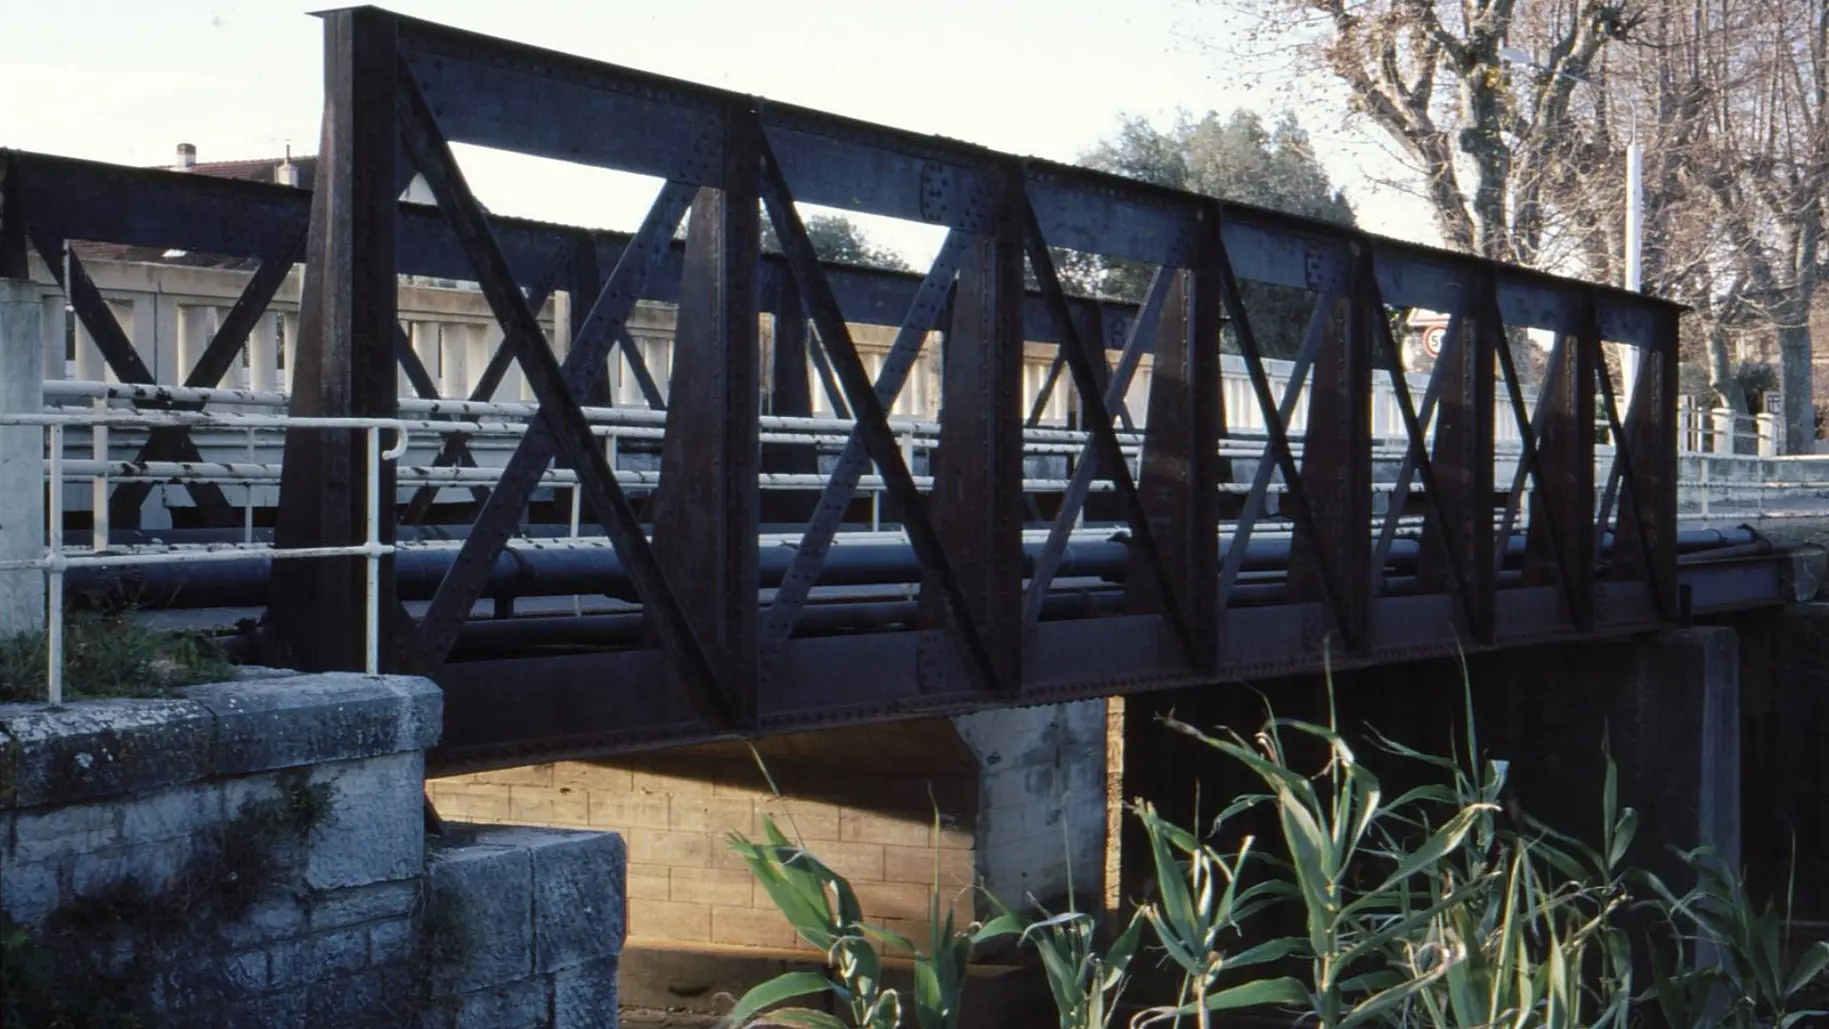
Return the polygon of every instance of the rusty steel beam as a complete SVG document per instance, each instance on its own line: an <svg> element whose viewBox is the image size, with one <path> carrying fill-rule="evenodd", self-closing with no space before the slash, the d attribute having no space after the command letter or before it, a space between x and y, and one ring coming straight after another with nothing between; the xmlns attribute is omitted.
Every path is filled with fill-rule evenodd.
<svg viewBox="0 0 1829 1029"><path fill-rule="evenodd" d="M155 384L154 376L89 275L83 262L70 250L64 240L36 238L33 244L50 268L55 281L65 290L68 302L116 378L123 383ZM206 526L221 527L237 523L236 514L219 487L209 483L185 483L185 487L200 512ZM203 459L186 430L152 430L147 446L156 446L161 459L200 463ZM136 501L129 512L111 504L110 515L122 517L122 527L137 527L140 507ZM135 402L136 408L166 409L179 406L166 401ZM144 486L138 497L143 500Z"/></svg>
<svg viewBox="0 0 1829 1029"><path fill-rule="evenodd" d="M306 230L312 193L298 188L0 149L0 171L8 186L0 192L0 232L29 225L44 236L259 259ZM494 216L498 239L523 287L537 281L554 251L581 248L592 250L599 266L613 267L631 241L631 234ZM921 282L919 274L821 261L847 322L894 327ZM465 255L435 207L402 201L397 207L395 264L398 274L463 280L469 273ZM643 282L640 299L675 304L684 256L684 242L673 240L656 273ZM793 279L781 254L763 253L758 279L765 310L777 314L773 298L784 296ZM1030 343L1053 344L1059 341L1039 293L1031 292L1023 299L1024 336ZM1096 311L1127 325L1137 306L1123 300L1071 297L1076 312ZM653 376L638 368L645 390L654 385Z"/></svg>
<svg viewBox="0 0 1829 1029"><path fill-rule="evenodd" d="M1464 627L1474 641L1487 642L1493 637L1492 609L1496 580L1492 525L1494 447L1492 359L1479 345L1457 348L1456 361L1442 378L1449 379L1436 422L1436 455L1444 458L1439 476L1403 370L1400 349L1390 330L1389 317L1372 272L1371 250L1363 253L1359 273L1354 280L1354 318L1387 371L1405 430L1409 457L1423 485L1428 514L1424 535L1425 560L1421 574L1426 587L1451 590L1460 598ZM1375 560L1368 565L1367 595L1380 570ZM1401 509L1402 503L1393 492L1393 504Z"/></svg>
<svg viewBox="0 0 1829 1029"><path fill-rule="evenodd" d="M762 639L765 679L773 675L774 656L792 632L795 621L818 577L845 512L871 460L858 427L854 427L825 484L796 551L790 571L780 584L763 617ZM885 409L897 398L919 355L925 338L944 313L964 253L965 234L949 232L927 273L880 368L873 390Z"/></svg>
<svg viewBox="0 0 1829 1029"><path fill-rule="evenodd" d="M1022 605L1017 585L1022 579L1021 529L1023 524L1021 383L1023 346L1019 309L1023 277L1023 235L1019 199L1009 181L1002 192L985 199L998 213L987 232L971 237L960 261L951 319L943 340L939 443L931 458L933 486L929 494L934 530L963 591L967 617L991 643L992 679L1001 691L1019 691L1022 681ZM944 630L946 615L939 569L931 569L921 591L928 626ZM945 691L946 678L932 675L923 685L928 692Z"/></svg>
<svg viewBox="0 0 1829 1029"><path fill-rule="evenodd" d="M396 199L406 184L396 160L394 105L373 100L391 96L396 64L394 25L376 11L349 11L328 16L324 23L325 103L319 157L319 186L313 195L290 413L324 417L387 417L397 412L396 330L397 285L393 264ZM365 561L355 557L277 563L263 660L276 666L309 670L360 670L365 667ZM366 540L366 457L363 433L348 430L293 429L287 435L274 540L275 548L357 544ZM395 649L398 641L408 653L418 649L397 637L395 620L383 619L380 650L386 670L414 664ZM380 539L385 544L394 540L394 504L381 504ZM392 556L381 560L381 597L394 598ZM391 461L378 470L381 495L392 497L396 476Z"/></svg>
<svg viewBox="0 0 1829 1029"><path fill-rule="evenodd" d="M458 762L627 747L1298 672L1336 663L1406 660L1484 646L1653 628L1676 618L1674 387L1677 307L1659 301L1080 169L1003 154L518 45L366 8L328 14L325 162L317 193L5 153L0 262L24 233L270 257L311 225L302 411L373 414L393 407L396 273L477 279L504 331L502 352L521 362L541 406L434 595L420 636L450 700L446 751ZM590 657L444 663L550 460L569 464L640 600L649 634ZM923 577L923 613L908 630L802 638L793 631L859 476L875 464ZM759 606L757 466L810 460L759 447L761 372L757 320L776 314L776 402L811 410L812 372L856 427L769 609ZM660 196L635 237L487 217L451 157L450 144L471 143L664 178ZM1088 439L1039 567L1025 567L1021 540L1023 399L1019 385L1024 340L1060 343L1052 376L1071 372ZM604 389L604 362L621 346L651 406L669 400L651 545L578 409ZM1094 472L1111 478L1127 530L1129 573L1099 592L1105 606L1062 621L1047 613L1049 564ZM1400 509L1415 474L1429 517L1417 579L1380 591L1387 540L1372 523L1371 385L1380 362L1391 375L1410 447L1392 504ZM818 262L795 204L818 204L945 227L948 241L926 276ZM280 533L289 543L346 541L360 462L344 441L316 435L289 447ZM1270 437L1233 548L1217 552L1227 421L1220 379L1221 315L1230 323ZM1501 571L1491 524L1495 358L1523 438L1522 469L1536 490L1526 572ZM885 414L935 323L945 324L944 401L933 493L922 495ZM1278 403L1243 299L1244 281L1291 287L1321 297L1290 388ZM1050 246L1146 262L1162 270L1144 309L1065 294ZM1399 367L1387 307L1454 313L1461 338L1417 408ZM1287 589L1270 595L1243 570L1243 542L1279 469L1295 534ZM1606 580L1598 576L1590 413L1597 384L1617 437L1620 527ZM340 605L349 571L334 563L323 584L275 606L279 639L294 652L321 631L334 664L356 639L344 610L310 621L302 604ZM673 379L658 384L626 332L638 297L681 305ZM1532 418L1504 332L1529 326L1571 340ZM1157 345L1142 469L1134 482L1118 441L1125 383L1150 335ZM1601 338L1641 346L1647 370L1623 419L1596 364ZM560 362L534 319L543 276L573 292L573 348ZM846 323L898 325L897 343L872 382ZM1304 458L1296 461L1287 419L1312 366ZM432 183L438 209L397 203L412 164ZM757 199L764 202L786 253L758 255ZM688 239L668 239L697 195ZM1039 289L1021 287L1025 249ZM1128 336L1114 380L1107 353Z"/></svg>
<svg viewBox="0 0 1829 1029"><path fill-rule="evenodd" d="M757 106L749 96L404 17L396 19L420 85L446 115L452 140L648 175L666 175L668 157L728 112ZM758 112L784 170L803 202L980 232L990 216L970 199L995 185L1010 157L984 148L771 101ZM1024 184L1048 240L1060 247L1186 268L1197 251L1209 198L1083 168L1030 159L1024 162ZM1380 244L1380 287L1389 304L1440 309L1466 284L1465 274L1489 267L1500 275L1499 303L1508 323L1571 331L1579 314L1580 286L1554 276L1427 247L1392 241ZM1349 227L1233 204L1224 204L1224 242L1241 277L1306 289L1325 289L1348 279L1361 233ZM1608 287L1600 309L1607 338L1660 347L1654 313L1662 302Z"/></svg>
<svg viewBox="0 0 1829 1029"><path fill-rule="evenodd" d="M758 733L785 733L981 710L1016 703L1067 701L1190 686L1227 687L1240 682L1566 641L1642 633L1665 624L1640 582L1603 584L1601 613L1592 631L1576 630L1563 616L1556 587L1506 589L1496 596L1498 632L1490 645L1469 641L1456 624L1458 599L1448 594L1375 598L1369 605L1367 642L1359 651L1343 652L1306 628L1322 615L1315 604L1284 604L1233 609L1224 660L1211 670L1191 671L1174 651L1159 617L1136 615L1042 621L1033 632L1026 692L1019 698L960 688L938 695L923 691L923 633L914 630L793 639L782 656L787 674L758 715ZM697 720L677 695L648 688L661 666L654 651L634 651L486 660L448 665L438 677L447 699L446 733L427 760L441 772L640 751L717 739L720 731ZM1776 558L1685 566L1679 574L1701 610L1777 602L1783 593Z"/></svg>
<svg viewBox="0 0 1829 1029"><path fill-rule="evenodd" d="M973 617L974 605L947 552L929 512L927 499L920 495L887 420L887 410L858 355L823 268L818 263L795 204L797 200L773 155L767 132L762 133L763 199L815 326L830 357L846 397L858 417L854 433L886 482L888 495L901 506L904 528L922 565L936 580L949 633L963 676L979 690L999 690L998 661L992 656L983 629ZM931 668L946 668L944 656L926 663Z"/></svg>
<svg viewBox="0 0 1829 1029"><path fill-rule="evenodd" d="M651 502L654 556L714 666L731 724L750 726L756 709L759 486L760 363L755 278L759 246L758 196L759 150L754 121L736 117L727 122L720 188L701 188L690 213L685 267L674 346L659 483Z"/></svg>
<svg viewBox="0 0 1829 1029"><path fill-rule="evenodd" d="M487 217L465 181L429 104L402 63L392 96L400 116L400 138L471 257L479 283L540 405L540 420L523 437L516 455L522 469L522 489L510 492L505 471L502 487L492 494L455 567L435 596L427 622L442 610L449 626L462 620L449 617L454 609L466 614L476 595L474 578L458 591L451 580L474 567L464 559L493 561L525 502L526 490L554 450L563 456L577 472L580 486L628 570L683 694L699 717L712 724L731 726L745 718L741 686L725 680L697 633L599 448L578 404L589 383L588 354L601 358L605 333L593 315L584 339L576 340L566 365L577 363L578 374L568 375L554 354L496 242ZM667 201L668 186L655 206L672 214L651 219L646 229L670 231L681 215ZM625 313L633 297L617 297L618 277L613 273L604 291ZM450 647L442 638L435 650L427 632L429 652L440 660ZM368 95L376 102L389 94L377 92Z"/></svg>

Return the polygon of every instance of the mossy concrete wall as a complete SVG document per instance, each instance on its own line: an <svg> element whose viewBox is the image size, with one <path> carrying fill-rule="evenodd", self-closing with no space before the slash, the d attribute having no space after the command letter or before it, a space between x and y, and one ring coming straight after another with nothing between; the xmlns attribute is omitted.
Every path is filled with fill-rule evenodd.
<svg viewBox="0 0 1829 1029"><path fill-rule="evenodd" d="M437 740L442 718L441 692L422 678L287 674L184 690L172 699L0 706L0 911L11 926L0 998L22 1017L135 1016L146 1025L602 1027L616 1023L616 971L623 935L623 846L614 834L531 830L494 832L455 825L428 839L424 809L424 750Z"/></svg>

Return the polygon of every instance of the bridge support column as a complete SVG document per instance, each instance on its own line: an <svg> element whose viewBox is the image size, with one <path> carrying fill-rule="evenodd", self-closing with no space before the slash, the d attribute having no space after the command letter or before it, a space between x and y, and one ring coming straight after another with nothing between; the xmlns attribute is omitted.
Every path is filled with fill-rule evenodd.
<svg viewBox="0 0 1829 1029"><path fill-rule="evenodd" d="M0 491L0 561L35 559L41 555L45 539L44 492L22 485L43 482L43 431L37 426L0 426L0 480L16 487ZM30 280L0 278L0 414L31 414L42 410L42 366L41 304L38 289ZM35 570L0 571L0 636L42 628L45 615L44 585L41 573Z"/></svg>
<svg viewBox="0 0 1829 1029"><path fill-rule="evenodd" d="M1092 913L1102 902L1106 824L1106 702L1097 699L1037 707L990 710L953 718L956 731L979 762L979 796L975 849L976 871L984 888L1013 910L1028 911L1032 900L1055 912L1070 909Z"/></svg>
<svg viewBox="0 0 1829 1029"><path fill-rule="evenodd" d="M1829 714L1829 663L1823 659L1829 644L1829 603L1806 603L1787 608L1781 617L1762 617L1758 626L1744 630L1749 659L1744 735L1748 745L1745 790L1747 799L1746 860L1755 903L1784 902L1787 889L1794 888L1794 918L1819 924L1829 920L1829 882L1818 872L1829 860L1829 750L1822 743L1823 726Z"/></svg>
<svg viewBox="0 0 1829 1029"><path fill-rule="evenodd" d="M1672 862L1671 848L1713 847L1732 868L1741 865L1741 698L1739 637L1733 628L1699 627L1667 632L1637 643L1636 673L1615 698L1608 715L1612 753L1619 768L1621 800L1640 812L1636 862L1660 872Z"/></svg>

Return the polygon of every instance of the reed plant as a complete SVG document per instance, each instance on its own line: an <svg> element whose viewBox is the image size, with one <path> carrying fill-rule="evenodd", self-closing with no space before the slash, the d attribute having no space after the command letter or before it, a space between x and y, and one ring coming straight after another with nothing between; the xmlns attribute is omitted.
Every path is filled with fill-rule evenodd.
<svg viewBox="0 0 1829 1029"><path fill-rule="evenodd" d="M1706 848L1680 856L1695 885L1680 893L1630 863L1639 815L1620 798L1618 768L1606 754L1598 842L1580 840L1518 812L1503 818L1509 767L1480 750L1469 683L1464 682L1465 719L1446 756L1418 751L1368 729L1368 748L1423 782L1392 796L1341 730L1329 680L1326 723L1278 717L1272 708L1250 735L1163 718L1164 725L1227 757L1260 788L1236 798L1208 824L1178 825L1143 798L1127 805L1147 839L1155 886L1110 939L1089 913L1040 911L1026 926L993 897L998 918L957 928L935 875L926 948L864 924L848 884L765 820L766 844L731 840L801 937L827 953L828 973L791 972L751 990L731 1013L731 1023L831 1029L892 1029L911 1013L920 1029L958 1029L967 966L978 943L1010 933L1035 950L1063 1029L1110 1029L1137 961L1154 961L1180 979L1176 995L1134 1012L1129 1029L1171 1025L1207 1029L1221 1013L1249 1011L1320 1029L1626 1029L1656 1023L1675 1029L1793 1029L1829 1017L1802 1000L1829 970L1829 942L1795 948L1789 902L1756 908L1736 870ZM879 943L915 951L915 988L909 1002L883 986ZM772 1006L816 994L828 995L840 1014ZM1261 840L1239 829L1250 812L1271 829ZM1294 754L1312 753L1317 767L1298 767ZM1294 923L1300 931L1281 936L1269 927ZM1634 978L1644 966L1652 971L1649 985ZM1272 908L1293 916L1273 923Z"/></svg>

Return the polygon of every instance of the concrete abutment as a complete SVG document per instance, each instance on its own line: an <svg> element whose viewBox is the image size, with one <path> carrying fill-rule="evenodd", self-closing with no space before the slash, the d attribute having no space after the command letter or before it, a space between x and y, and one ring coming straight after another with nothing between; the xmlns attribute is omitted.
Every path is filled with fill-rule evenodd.
<svg viewBox="0 0 1829 1029"><path fill-rule="evenodd" d="M611 833L453 825L428 840L423 812L424 754L441 730L442 696L433 683L415 678L281 674L179 691L172 699L0 705L0 910L33 941L23 950L9 942L4 994L30 1024L127 1024L292 1027L489 1027L493 1029L613 1029L618 1017L616 986L624 923L623 841Z"/></svg>

